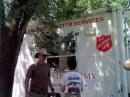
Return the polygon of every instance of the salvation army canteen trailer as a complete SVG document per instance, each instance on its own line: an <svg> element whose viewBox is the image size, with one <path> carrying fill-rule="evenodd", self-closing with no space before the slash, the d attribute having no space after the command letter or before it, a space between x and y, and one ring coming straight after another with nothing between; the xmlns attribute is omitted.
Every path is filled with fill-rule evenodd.
<svg viewBox="0 0 130 97"><path fill-rule="evenodd" d="M77 70L84 76L86 84L84 87L84 90L82 94L82 97L128 97L128 93L130 93L130 88L128 84L127 71L123 69L122 65L126 59L126 51L124 37L125 39L124 28L125 28L124 23L124 14L122 9L121 8L117 8L109 9L104 8L92 12L92 13L85 15L81 18L72 20L64 21L59 22L57 25L58 26L57 33L63 37L68 35L68 33L72 32L74 33L74 37L71 45L75 46L75 48L69 53L58 56L49 56L47 61L48 61L52 58L55 58L59 63L58 71L54 72L51 73L51 75L54 87L56 92L60 92L60 88L59 86L60 80L63 75L63 71L66 63L66 57L72 57L76 59L78 64ZM19 57L19 58L15 74L13 93L13 97L24 97L24 80L27 69L34 61L30 54L30 48L32 37L31 38L29 34L27 34L24 40ZM61 97L65 94L61 93ZM19 78L20 76L20 82L19 80L18 82ZM64 45L61 46L64 48Z"/></svg>
<svg viewBox="0 0 130 97"><path fill-rule="evenodd" d="M124 38L124 16L123 12L121 8L106 9L104 8L105 9L100 9L93 12L84 16L83 18L72 20L66 21L62 21L58 23L58 27L57 31L61 36L65 36L70 32L78 33L79 34L75 34L74 41L75 39L76 49L75 54L78 65L77 69L80 73L81 72L85 79L86 83L85 87L84 88L84 92L82 93L82 97L128 97L127 75L127 71L124 70L122 66L123 63L126 59L125 45ZM61 74L60 77L56 77L56 74L53 73L54 80L56 80L62 76Z"/></svg>

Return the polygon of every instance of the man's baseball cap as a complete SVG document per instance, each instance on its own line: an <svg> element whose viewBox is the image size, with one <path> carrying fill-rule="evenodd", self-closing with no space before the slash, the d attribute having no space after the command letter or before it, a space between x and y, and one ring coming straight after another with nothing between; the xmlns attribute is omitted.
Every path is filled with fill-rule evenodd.
<svg viewBox="0 0 130 97"><path fill-rule="evenodd" d="M37 52L34 56L34 58L38 58L38 56L39 54L43 54L45 56L49 56L51 54L48 54L46 49L41 49L37 51Z"/></svg>

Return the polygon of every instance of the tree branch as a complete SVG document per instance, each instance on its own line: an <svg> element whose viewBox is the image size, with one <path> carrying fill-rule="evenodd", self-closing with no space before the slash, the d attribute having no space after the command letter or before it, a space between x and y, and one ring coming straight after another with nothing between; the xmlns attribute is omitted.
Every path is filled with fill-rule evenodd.
<svg viewBox="0 0 130 97"><path fill-rule="evenodd" d="M23 30L25 30L30 19L36 9L37 4L38 6L39 0L14 0L12 3L12 7L11 5L10 11L8 15L6 24L8 24L7 26L11 29L15 31L11 31L16 33L10 33L12 34L19 35L17 34L26 32Z"/></svg>
<svg viewBox="0 0 130 97"><path fill-rule="evenodd" d="M5 9L4 5L3 0L0 0L0 27L1 29L4 24L5 20L5 14L4 7Z"/></svg>
<svg viewBox="0 0 130 97"><path fill-rule="evenodd" d="M25 31L29 21L30 21L30 19L33 15L36 10L37 6L39 1L37 0L29 0L27 4L23 13L23 15L20 25L19 30L20 30L19 34L24 34Z"/></svg>

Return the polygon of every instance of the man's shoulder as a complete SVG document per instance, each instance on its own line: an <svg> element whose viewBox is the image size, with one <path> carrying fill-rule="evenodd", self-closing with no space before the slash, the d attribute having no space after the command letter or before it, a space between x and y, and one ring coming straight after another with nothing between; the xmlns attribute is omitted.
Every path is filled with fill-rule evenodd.
<svg viewBox="0 0 130 97"><path fill-rule="evenodd" d="M76 71L69 71L65 72L65 74L80 74L80 72Z"/></svg>
<svg viewBox="0 0 130 97"><path fill-rule="evenodd" d="M82 72L77 72L76 76L77 75L81 77L82 77L84 76L80 73Z"/></svg>
<svg viewBox="0 0 130 97"><path fill-rule="evenodd" d="M72 75L74 73L70 71L68 71L64 73L64 77L65 75L66 77Z"/></svg>
<svg viewBox="0 0 130 97"><path fill-rule="evenodd" d="M36 66L36 64L34 63L29 66L32 67Z"/></svg>
<svg viewBox="0 0 130 97"><path fill-rule="evenodd" d="M73 75L82 77L82 74L80 72L74 71L75 72L71 71L73 72L69 71L67 72L63 75L68 76L69 76Z"/></svg>
<svg viewBox="0 0 130 97"><path fill-rule="evenodd" d="M31 64L29 68L31 69L36 68L36 64L34 63L35 64Z"/></svg>

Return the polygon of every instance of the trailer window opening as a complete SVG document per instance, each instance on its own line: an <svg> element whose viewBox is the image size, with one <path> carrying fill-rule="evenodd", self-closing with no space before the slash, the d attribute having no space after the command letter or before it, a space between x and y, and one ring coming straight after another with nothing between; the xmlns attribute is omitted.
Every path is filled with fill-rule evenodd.
<svg viewBox="0 0 130 97"><path fill-rule="evenodd" d="M59 53L55 54L53 53L55 52L51 52L51 55L53 56L49 56L47 59L47 62L50 66L50 71L53 72L63 72L67 70L67 60L71 58L76 60L76 54L75 56L76 51L76 47L75 43L76 45L75 40L70 40L72 41L68 41L68 43L63 42L60 48Z"/></svg>

